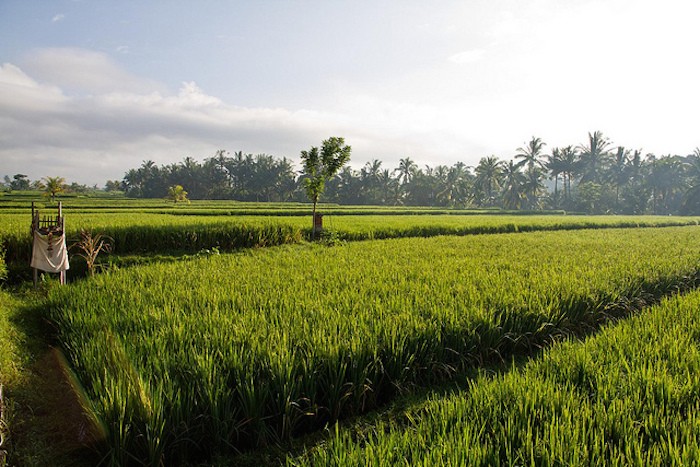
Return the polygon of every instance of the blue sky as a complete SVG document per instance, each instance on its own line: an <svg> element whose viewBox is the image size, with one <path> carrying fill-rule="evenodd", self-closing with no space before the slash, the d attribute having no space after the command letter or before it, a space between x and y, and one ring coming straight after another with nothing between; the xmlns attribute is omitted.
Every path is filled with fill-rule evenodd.
<svg viewBox="0 0 700 467"><path fill-rule="evenodd" d="M47 175L99 186L150 159L160 164L180 162L186 155L202 160L220 149L298 158L299 152L331 136L344 136L353 149L352 164L357 168L375 157L392 169L406 155L422 165L452 164L460 160L472 166L488 154L507 159L532 136L542 137L548 148L585 142L588 131L602 130L615 144L658 154L690 154L700 143L698 124L700 63L697 59L699 5L685 0L487 0L463 1L181 1L1 0L0 5L0 175L27 174L33 180Z"/></svg>

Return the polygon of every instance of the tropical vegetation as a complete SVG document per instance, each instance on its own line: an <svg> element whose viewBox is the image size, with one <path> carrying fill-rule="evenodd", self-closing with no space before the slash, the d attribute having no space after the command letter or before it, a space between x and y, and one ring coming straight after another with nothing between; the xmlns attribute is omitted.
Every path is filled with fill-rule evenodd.
<svg viewBox="0 0 700 467"><path fill-rule="evenodd" d="M485 156L473 167L459 161L455 164L419 167L410 157L403 157L395 168L386 167L380 159L373 159L358 169L346 165L327 178L324 196L326 201L348 205L425 206L481 208L492 207L513 210L559 209L590 214L700 214L700 148L683 155L645 153L640 149L616 145L599 131L594 131L583 143L551 148L540 138L534 136L515 151L512 157ZM308 167L297 171L292 160L265 154L244 154L241 150L232 155L221 149L201 163L189 155L181 162L159 166L151 160L145 160L140 167L128 169L122 180L109 180L103 188L110 192L120 190L130 197L145 198L163 198L172 186L181 185L191 199L224 199L244 201L303 201L307 199ZM5 189L25 190L42 186L40 182L30 182L25 174L15 174L12 178L5 176ZM74 183L65 189L84 193L88 188Z"/></svg>

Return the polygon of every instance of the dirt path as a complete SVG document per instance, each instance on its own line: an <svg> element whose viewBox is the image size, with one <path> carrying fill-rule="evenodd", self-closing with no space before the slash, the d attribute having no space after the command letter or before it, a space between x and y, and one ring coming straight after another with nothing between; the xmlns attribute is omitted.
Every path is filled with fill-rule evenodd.
<svg viewBox="0 0 700 467"><path fill-rule="evenodd" d="M79 466L96 465L99 461L96 447L98 439L102 439L101 431L86 413L85 405L81 400L82 391L75 381L61 351L47 344L49 332L41 314L28 304L35 303L36 297L16 296L16 300L4 303L8 320L3 325L9 330L8 334L12 338L13 368L12 377L3 384L4 416L7 423L7 438L3 446L6 453L6 464L10 466ZM0 455L0 466L4 465Z"/></svg>
<svg viewBox="0 0 700 467"><path fill-rule="evenodd" d="M77 388L71 373L60 351L54 348L50 348L31 366L25 387L18 388L15 408L16 414L12 429L13 441L17 456L23 458L21 465L48 465L43 462L46 457L51 458L51 465L95 465L97 452L94 447L96 440L101 438L99 430L86 414L81 401L81 390Z"/></svg>

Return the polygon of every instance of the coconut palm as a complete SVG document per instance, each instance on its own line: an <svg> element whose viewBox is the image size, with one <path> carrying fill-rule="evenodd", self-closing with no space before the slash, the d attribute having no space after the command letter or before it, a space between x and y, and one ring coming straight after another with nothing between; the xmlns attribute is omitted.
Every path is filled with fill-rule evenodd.
<svg viewBox="0 0 700 467"><path fill-rule="evenodd" d="M559 159L561 173L563 177L564 193L564 197L568 200L571 196L571 181L577 172L579 165L579 156L575 148L571 146L567 146L559 149Z"/></svg>
<svg viewBox="0 0 700 467"><path fill-rule="evenodd" d="M544 164L544 166L548 171L550 175L554 180L554 198L557 199L558 197L558 183L560 176L563 176L563 169L562 158L561 153L559 148L553 148L551 155L546 156L546 161Z"/></svg>
<svg viewBox="0 0 700 467"><path fill-rule="evenodd" d="M496 156L489 156L481 159L475 169L475 177L474 187L477 192L474 197L479 205L494 205L496 194L500 191L502 178L502 170L503 162L499 160Z"/></svg>
<svg viewBox="0 0 700 467"><path fill-rule="evenodd" d="M611 143L599 130L588 134L589 139L588 144L583 144L579 146L581 171L581 183L593 182L600 183L601 174L608 161L608 149Z"/></svg>
<svg viewBox="0 0 700 467"><path fill-rule="evenodd" d="M410 182L418 168L416 164L408 157L399 160L399 166L395 170L398 174L398 179L401 184L405 185Z"/></svg>
<svg viewBox="0 0 700 467"><path fill-rule="evenodd" d="M630 177L629 157L630 151L619 145L611 161L610 167L608 169L606 179L615 187L615 208L616 212L619 212L620 189L629 181Z"/></svg>
<svg viewBox="0 0 700 467"><path fill-rule="evenodd" d="M647 176L647 184L651 188L652 192L653 214L669 214L675 210L682 201L682 196L685 192L687 188L687 184L683 177L682 170L683 160L678 156L673 156L669 155L658 158L652 155L648 156L649 168L649 172Z"/></svg>
<svg viewBox="0 0 700 467"><path fill-rule="evenodd" d="M532 207L538 204L538 192L540 189L543 164L541 159L545 156L543 153L543 149L546 144L539 138L533 136L529 142L524 147L518 148L514 159L521 159L516 165L519 168L525 166L527 167L526 176L529 182L525 185L529 187L529 191L527 192L528 204Z"/></svg>
<svg viewBox="0 0 700 467"><path fill-rule="evenodd" d="M174 203L183 202L189 203L188 192L184 189L182 185L176 185L168 187L168 192L165 198L174 202Z"/></svg>
<svg viewBox="0 0 700 467"><path fill-rule="evenodd" d="M542 142L541 138L535 137L533 136L529 142L527 142L525 146L517 149L515 159L519 159L519 162L516 164L519 168L525 165L527 166L528 172L538 167L544 167L541 158L545 156L542 152L546 143Z"/></svg>
<svg viewBox="0 0 700 467"><path fill-rule="evenodd" d="M502 171L504 182L504 186L502 194L503 207L507 209L521 209L523 206L523 202L525 199L524 186L526 182L526 178L516 163L509 161L504 167Z"/></svg>
<svg viewBox="0 0 700 467"><path fill-rule="evenodd" d="M527 205L528 209L540 209L540 196L544 191L544 172L542 168L536 167L532 169L528 169L525 173L525 182L523 186L526 195Z"/></svg>
<svg viewBox="0 0 700 467"><path fill-rule="evenodd" d="M65 179L62 177L52 177L48 176L42 178L44 185L45 195L51 197L51 202L54 202L56 195L64 191Z"/></svg>

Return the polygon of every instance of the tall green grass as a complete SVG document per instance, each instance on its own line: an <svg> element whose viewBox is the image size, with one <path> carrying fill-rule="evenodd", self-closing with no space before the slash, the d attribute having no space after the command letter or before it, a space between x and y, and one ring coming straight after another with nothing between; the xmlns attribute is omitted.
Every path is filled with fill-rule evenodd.
<svg viewBox="0 0 700 467"><path fill-rule="evenodd" d="M362 413L417 385L448 379L457 369L539 347L558 335L576 331L697 282L700 229L680 228L560 232L364 242L331 248L309 245L290 246L117 271L52 292L49 305L62 343L83 384L97 418L103 421L110 455L115 463L138 459L151 464L208 459L213 453L252 446L260 446L348 415Z"/></svg>
<svg viewBox="0 0 700 467"><path fill-rule="evenodd" d="M69 238L77 238L81 229L110 236L115 240L115 254L189 252L215 248L226 250L294 243L310 238L310 219L306 216L290 216L281 211L278 216L248 215L219 216L201 215L178 216L125 209L118 212L73 212L65 208L66 226ZM340 240L364 240L409 237L429 237L441 235L465 235L491 233L631 227L654 227L676 225L697 225L700 218L657 216L561 216L547 215L533 216L511 215L406 215L384 214L380 215L347 215L326 217L324 224L327 230ZM31 255L30 214L8 214L0 212L0 245L5 245L8 263L27 264Z"/></svg>
<svg viewBox="0 0 700 467"><path fill-rule="evenodd" d="M497 377L483 376L470 383L468 389L446 396L435 396L423 404L408 410L400 420L384 421L360 431L336 429L329 441L296 458L289 458L286 464L297 466L361 466L522 465L569 465L573 466L614 465L644 466L655 465L697 465L700 460L700 317L700 293L695 292L685 297L675 297L637 317L604 330L601 334L580 342L557 345L522 369Z"/></svg>
<svg viewBox="0 0 700 467"><path fill-rule="evenodd" d="M2 283L7 277L8 269L7 271L7 266L5 260L5 252L4 248L1 243L0 246L0 283Z"/></svg>
<svg viewBox="0 0 700 467"><path fill-rule="evenodd" d="M14 397L13 391L21 378L21 369L26 359L26 352L21 352L22 340L21 335L16 326L11 320L16 317L17 301L8 293L0 288L0 466L11 465L8 460L11 449L11 440L12 425L11 414L15 404L9 397Z"/></svg>
<svg viewBox="0 0 700 467"><path fill-rule="evenodd" d="M131 212L100 214L71 214L64 210L66 218L66 229L69 242L76 240L81 229L110 236L114 241L114 251L118 254L186 252L196 252L203 249L218 248L222 250L230 250L252 247L262 247L290 243L296 243L302 240L304 233L300 220L286 221L262 216L213 218L209 217L192 217L182 218L166 215ZM5 214L0 216L0 246L5 245L8 263L29 263L31 256L30 216Z"/></svg>

